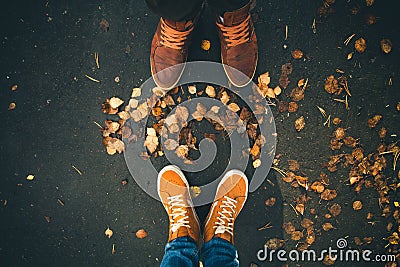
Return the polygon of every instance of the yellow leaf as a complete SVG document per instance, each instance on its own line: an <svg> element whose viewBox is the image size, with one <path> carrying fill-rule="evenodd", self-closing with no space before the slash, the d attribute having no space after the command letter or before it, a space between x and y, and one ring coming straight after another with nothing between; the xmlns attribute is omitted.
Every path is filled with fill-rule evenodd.
<svg viewBox="0 0 400 267"><path fill-rule="evenodd" d="M132 98L139 97L141 94L141 88L133 88L132 91L131 96Z"/></svg>
<svg viewBox="0 0 400 267"><path fill-rule="evenodd" d="M207 51L209 50L211 46L211 42L208 40L204 39L201 44L201 48L206 51Z"/></svg>
<svg viewBox="0 0 400 267"><path fill-rule="evenodd" d="M30 174L26 177L27 180L32 181L34 179L34 175Z"/></svg>
<svg viewBox="0 0 400 267"><path fill-rule="evenodd" d="M109 238L111 238L113 234L113 231L108 227L105 231L105 235Z"/></svg>

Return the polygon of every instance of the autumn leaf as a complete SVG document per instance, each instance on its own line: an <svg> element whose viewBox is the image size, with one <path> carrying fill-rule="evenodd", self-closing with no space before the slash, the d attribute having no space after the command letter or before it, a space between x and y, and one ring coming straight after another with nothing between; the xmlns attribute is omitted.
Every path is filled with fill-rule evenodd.
<svg viewBox="0 0 400 267"><path fill-rule="evenodd" d="M131 98L135 98L140 96L141 94L141 88L134 88L132 89Z"/></svg>
<svg viewBox="0 0 400 267"><path fill-rule="evenodd" d="M209 85L208 84L205 90L206 94L210 97L212 97L212 98L216 96L216 92L213 86Z"/></svg>
<svg viewBox="0 0 400 267"><path fill-rule="evenodd" d="M147 237L148 234L147 233L144 229L139 229L135 234L137 238L142 239L146 237Z"/></svg>
<svg viewBox="0 0 400 267"><path fill-rule="evenodd" d="M354 201L353 204L353 209L357 211L357 210L361 210L362 208L362 202L358 200L356 201Z"/></svg>
<svg viewBox="0 0 400 267"><path fill-rule="evenodd" d="M105 235L109 238L111 238L113 234L113 231L108 227L105 231Z"/></svg>
<svg viewBox="0 0 400 267"><path fill-rule="evenodd" d="M305 125L305 121L303 116L302 116L296 120L294 124L296 131L298 131L298 132L302 130L303 129Z"/></svg>

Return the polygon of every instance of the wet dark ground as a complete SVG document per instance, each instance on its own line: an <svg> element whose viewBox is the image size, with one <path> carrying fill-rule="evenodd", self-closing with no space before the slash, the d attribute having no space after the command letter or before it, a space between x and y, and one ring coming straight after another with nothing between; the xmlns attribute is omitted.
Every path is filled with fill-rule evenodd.
<svg viewBox="0 0 400 267"><path fill-rule="evenodd" d="M167 237L167 218L160 203L146 195L131 178L122 155L110 156L105 153L99 128L92 121L101 123L108 117L102 113L100 105L107 98L115 95L128 100L132 89L150 76L149 59L150 43L158 18L149 11L143 1L90 1L13 1L4 3L1 10L0 115L2 124L0 152L1 175L0 196L1 203L0 266L81 266L96 265L119 266L157 266L162 258L163 250ZM365 122L374 114L384 115L380 124L388 129L387 143L397 141L400 135L400 113L394 108L400 100L399 75L399 26L395 1L379 1L367 8L364 1L339 1L334 7L336 12L322 19L315 10L322 5L322 1L259 1L254 11L259 48L258 74L269 70L273 83L277 85L282 63L293 62L290 90L300 78L309 78L309 87L297 113L288 115L273 108L278 135L277 153L282 155L280 167L287 168L287 159L297 159L301 164L303 172L312 180L317 178L329 156L334 154L329 147L329 137L335 129L322 126L324 120L315 105L323 107L328 113L342 118L343 126L352 136L360 138L363 148L369 153L373 152L380 141L376 130L369 129ZM385 253L386 224L391 220L379 216L378 195L374 189L363 189L358 196L346 183L347 176L346 169L330 175L333 187L338 189L338 197L332 202L319 201L315 193L311 205L318 210L319 217L315 219L306 208L305 217L315 220L317 230L325 220L321 218L333 202L342 204L342 214L332 222L337 229L324 233L320 232L311 248L321 250L335 243L338 238L348 238L350 247L355 247L352 237L375 237L369 248L376 253ZM298 227L302 217L295 214L290 206L300 191L283 183L278 174L271 172L268 176L274 187L266 181L256 192L252 193L236 224L236 242L242 266L249 266L251 261L265 267L270 264L257 261L256 254L268 238L274 237L285 238L281 228L282 221L291 221ZM218 41L209 11L206 9L193 41L190 59L219 61ZM339 68L348 74L351 93L350 108L347 112L342 104L334 101L323 89L325 78ZM367 48L364 54L355 54L351 60L346 60L347 54L354 50L352 44L344 47L343 42L352 32L367 39ZM387 56L380 51L379 43L382 38L389 38L393 43L393 51ZM293 121L302 115L306 118L306 128L298 134L294 129ZM302 49L308 60L293 60L289 52L294 49ZM201 39L211 39L212 48L209 52L201 51L200 46ZM110 23L110 30L105 33L97 26L103 17ZM351 209L355 199L363 200L364 208L357 213ZM133 234L140 228L145 228L149 236L141 241ZM377 17L377 24L368 26L365 22L365 16L370 13ZM270 196L277 196L277 203L270 209L263 202ZM375 214L375 225L367 224L366 215L369 211ZM99 52L101 69L97 69L93 57L95 51ZM111 239L105 238L104 231L108 226L115 232ZM261 231L256 229L271 221L273 228ZM336 266L366 266L360 263L337 263ZM102 81L95 83L85 78L85 73ZM208 207L199 207L200 216L204 218ZM387 176L394 178L397 174L388 167ZM16 102L15 110L7 111L10 102ZM317 33L313 34L311 26L315 17ZM34 181L26 181L26 175L35 174ZM359 7L359 13L354 15L350 12L353 7ZM285 25L289 26L288 38L285 42ZM83 172L81 176L73 169L72 164ZM122 179L128 179L128 186L121 186ZM12 93L10 87L17 83L18 89ZM288 249L294 248L295 243L288 241ZM112 243L115 244L115 255L111 254ZM121 77L118 84L113 81L115 76ZM305 262L301 266L320 266ZM391 76L394 85L387 85ZM46 221L45 216L51 217L50 223ZM388 165L393 164L389 155Z"/></svg>

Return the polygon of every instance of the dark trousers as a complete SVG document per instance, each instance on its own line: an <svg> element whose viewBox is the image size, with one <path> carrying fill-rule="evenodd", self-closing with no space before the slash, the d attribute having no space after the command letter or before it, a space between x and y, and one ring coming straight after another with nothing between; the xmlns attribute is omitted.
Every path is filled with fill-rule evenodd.
<svg viewBox="0 0 400 267"><path fill-rule="evenodd" d="M148 7L154 12L164 18L169 19L175 21L182 21L189 20L193 19L196 15L200 11L203 0L146 0ZM209 0L207 2L215 14L221 15L225 12L233 11L239 9L249 3L249 0Z"/></svg>

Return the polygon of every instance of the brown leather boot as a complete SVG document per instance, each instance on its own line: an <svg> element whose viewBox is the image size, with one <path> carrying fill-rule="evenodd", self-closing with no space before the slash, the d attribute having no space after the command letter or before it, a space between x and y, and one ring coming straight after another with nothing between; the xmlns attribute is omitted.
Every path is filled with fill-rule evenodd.
<svg viewBox="0 0 400 267"><path fill-rule="evenodd" d="M221 53L222 63L234 68L246 75L241 75L234 71L233 71L228 68L224 68L227 76L230 82L237 87L244 87L249 83L254 76L257 64L258 54L257 40L250 13L250 1L247 5L235 11L229 12L225 12L222 19L218 17L216 23L221 45Z"/></svg>
<svg viewBox="0 0 400 267"><path fill-rule="evenodd" d="M156 85L164 89L171 89L177 84L184 70L185 64L181 63L186 63L191 34L194 28L194 21L188 21L176 22L162 18L161 18L152 41L150 58L151 72ZM159 72L170 67L173 67L165 71Z"/></svg>
<svg viewBox="0 0 400 267"><path fill-rule="evenodd" d="M195 211L189 190L189 185L182 171L176 165L170 165L163 168L160 172L158 176L157 190L160 198L168 215L170 224L169 225L169 235L168 242L170 242L176 238L190 236L198 245L200 240L200 227L199 220Z"/></svg>
<svg viewBox="0 0 400 267"><path fill-rule="evenodd" d="M244 173L238 170L232 170L227 172L220 182L218 186L215 198L207 217L204 229L204 242L208 242L214 237L222 238L233 244L234 244L234 223L236 219L247 199L248 191L248 180Z"/></svg>

